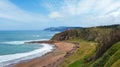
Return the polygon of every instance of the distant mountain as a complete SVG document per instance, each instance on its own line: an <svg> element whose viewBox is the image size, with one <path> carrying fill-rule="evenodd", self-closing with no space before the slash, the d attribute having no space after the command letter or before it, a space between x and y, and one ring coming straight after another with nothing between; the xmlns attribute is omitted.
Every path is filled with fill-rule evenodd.
<svg viewBox="0 0 120 67"><path fill-rule="evenodd" d="M61 26L59 27L50 27L43 30L46 31L62 31L74 29L79 29L83 27L69 27Z"/></svg>

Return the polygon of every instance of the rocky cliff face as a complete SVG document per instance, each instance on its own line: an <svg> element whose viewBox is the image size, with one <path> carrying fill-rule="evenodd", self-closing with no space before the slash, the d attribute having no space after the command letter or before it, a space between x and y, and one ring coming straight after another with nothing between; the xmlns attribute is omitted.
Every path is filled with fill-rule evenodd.
<svg viewBox="0 0 120 67"><path fill-rule="evenodd" d="M78 32L75 30L68 30L66 31L65 31L61 33L55 34L51 40L55 40L60 41L69 40L77 37L78 35L77 36Z"/></svg>
<svg viewBox="0 0 120 67"><path fill-rule="evenodd" d="M97 28L82 28L82 29L68 30L65 31L54 35L52 39L52 40L56 40L61 41L73 39L82 39L90 41L97 41L95 40L99 39L99 37L100 37L104 34L108 35L110 33L111 29L107 29L103 28L105 29Z"/></svg>
<svg viewBox="0 0 120 67"><path fill-rule="evenodd" d="M90 62L90 60L94 60L98 58L108 49L114 44L119 41L120 41L120 26L118 25L115 25L111 26L106 26L87 28L73 30L69 30L59 33L54 36L53 37L51 40L64 41L64 40L77 39L81 39L89 41L95 41L99 43L100 45L100 46L96 52L89 60Z"/></svg>

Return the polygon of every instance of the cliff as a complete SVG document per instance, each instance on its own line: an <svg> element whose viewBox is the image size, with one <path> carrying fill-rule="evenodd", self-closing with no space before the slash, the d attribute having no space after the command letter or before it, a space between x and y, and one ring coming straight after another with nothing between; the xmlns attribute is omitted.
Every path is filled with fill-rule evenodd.
<svg viewBox="0 0 120 67"><path fill-rule="evenodd" d="M96 60L100 57L109 49L116 43L120 41L120 25L112 25L108 26L102 26L87 28L78 29L72 30L67 30L63 32L56 34L55 35L51 40L63 41L65 40L78 39L82 39L88 41L93 41L98 43L98 48L96 52L95 52L93 56L88 59L87 58L87 62L91 61L95 61Z"/></svg>
<svg viewBox="0 0 120 67"><path fill-rule="evenodd" d="M111 33L114 29L120 29L120 25L112 25L110 26L100 26L96 27L84 28L71 30L67 30L65 31L54 35L51 40L56 40L60 41L73 39L76 38L87 40L91 41L95 41L102 37L103 35L107 35Z"/></svg>

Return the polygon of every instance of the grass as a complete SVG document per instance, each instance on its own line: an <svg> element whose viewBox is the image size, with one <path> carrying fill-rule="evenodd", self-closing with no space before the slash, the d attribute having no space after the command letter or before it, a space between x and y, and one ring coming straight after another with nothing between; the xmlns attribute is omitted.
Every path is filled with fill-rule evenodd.
<svg viewBox="0 0 120 67"><path fill-rule="evenodd" d="M94 54L96 50L96 47L97 43L83 40L77 39L73 39L75 40L68 40L71 42L79 42L80 44L79 43L80 48L78 48L76 52L67 58L65 60L60 66L61 67L112 67L110 66L115 67L116 67L120 66L120 42L119 42L115 44L103 54L100 58L95 61L92 61L88 63L84 63L84 61Z"/></svg>
<svg viewBox="0 0 120 67"><path fill-rule="evenodd" d="M105 65L104 67L109 67L115 62L119 59L120 59L120 49L116 52L114 52L116 53L112 55L112 56Z"/></svg>
<svg viewBox="0 0 120 67"><path fill-rule="evenodd" d="M94 64L91 64L91 67L110 67L112 63L113 63L119 58L120 58L119 56L120 52L119 53L120 46L120 42L119 42L115 44L103 54L103 56L99 58L99 59L92 63Z"/></svg>
<svg viewBox="0 0 120 67"><path fill-rule="evenodd" d="M111 67L116 67L120 66L120 59L116 61Z"/></svg>
<svg viewBox="0 0 120 67"><path fill-rule="evenodd" d="M75 40L68 40L71 42L79 42L80 44L79 43L80 48L78 48L76 52L72 55L65 59L65 61L59 66L62 67L80 67L85 66L84 63L85 59L89 57L94 53L95 53L96 47L96 43L95 42L91 42L77 39L73 39Z"/></svg>

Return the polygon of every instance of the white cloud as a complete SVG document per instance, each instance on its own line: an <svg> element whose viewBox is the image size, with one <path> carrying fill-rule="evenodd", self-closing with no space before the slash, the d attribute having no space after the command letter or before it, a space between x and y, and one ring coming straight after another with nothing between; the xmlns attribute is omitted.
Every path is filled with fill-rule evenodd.
<svg viewBox="0 0 120 67"><path fill-rule="evenodd" d="M38 22L47 20L45 16L34 14L23 10L18 7L12 3L8 0L0 0L0 18L13 20L17 21L28 22L36 22L34 21Z"/></svg>
<svg viewBox="0 0 120 67"><path fill-rule="evenodd" d="M95 4L94 2L95 6L93 9L94 10L97 12L101 12L105 9L109 7L113 2L115 0L98 0L100 1L97 0Z"/></svg>
<svg viewBox="0 0 120 67"><path fill-rule="evenodd" d="M50 2L46 4L51 6L48 7L48 9L52 9L51 12L57 11L58 12L61 14L63 14L67 16L74 15L92 14L95 13L99 15L103 15L109 12L118 8L119 6L120 8L120 1L118 0L63 0L62 3L62 4L58 2L59 3L50 3Z"/></svg>
<svg viewBox="0 0 120 67"><path fill-rule="evenodd" d="M81 0L83 1L79 1L77 5L78 5L77 8L77 14L85 14L90 12L94 5L96 1L97 0Z"/></svg>
<svg viewBox="0 0 120 67"><path fill-rule="evenodd" d="M120 15L120 13L119 13L120 11L118 11L120 7L120 0L64 0L62 1L62 4L60 3L60 5L59 5L59 2L58 3L55 3L54 4L49 2L48 4L51 5L51 7L47 9L51 9L52 8L52 10L50 11L51 13L50 13L50 16L52 12L57 12L56 15L53 15L53 18L55 16L55 18L60 17L61 15L64 15L64 16L62 16L63 19L62 21L65 20L65 22L70 22L70 20L68 19L73 18L74 22L76 22L76 19L74 18L79 17L79 19L77 19L77 22L80 21L79 23L83 23L84 24L88 23L88 26L89 24L91 25L92 23L94 25L114 24L114 23L120 23L120 20L117 19L120 18L119 14ZM59 5L59 7L58 8L56 8ZM55 5L58 5L55 7ZM52 5L54 5L53 7ZM58 13L58 14L57 14ZM61 18L60 18L61 19ZM81 19L82 18L82 19Z"/></svg>
<svg viewBox="0 0 120 67"><path fill-rule="evenodd" d="M51 12L49 16L51 19L58 18L64 17L58 12Z"/></svg>
<svg viewBox="0 0 120 67"><path fill-rule="evenodd" d="M0 0L0 18L8 19L13 20L25 22L47 22L45 21L49 22L54 21L55 18L55 21L63 23L60 21L66 22L66 24L73 23L74 26L75 22L78 22L75 24L79 25L83 24L84 25L95 25L115 23L120 23L120 19L119 21L120 15L120 9L119 11L120 5L120 0L42 0L45 2L44 7L48 7L45 9L49 11L49 14L46 16L42 16L47 14L40 15L42 14L36 14L28 12L24 10L23 10L12 3L11 4L10 0ZM70 23L67 23L68 22Z"/></svg>
<svg viewBox="0 0 120 67"><path fill-rule="evenodd" d="M120 1L115 1L117 2L114 2L103 10L103 14L104 14L117 10L119 10L120 6Z"/></svg>
<svg viewBox="0 0 120 67"><path fill-rule="evenodd" d="M120 16L120 9L118 10L110 13L107 15L116 17Z"/></svg>

